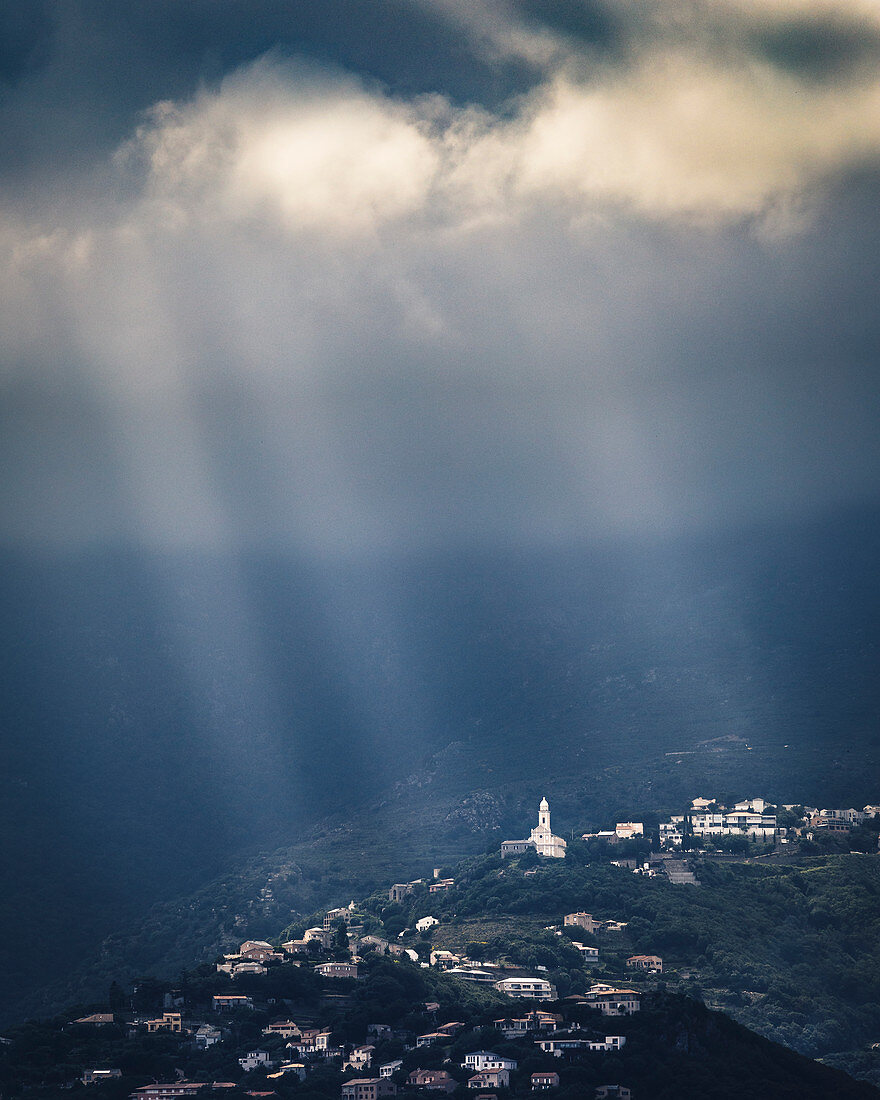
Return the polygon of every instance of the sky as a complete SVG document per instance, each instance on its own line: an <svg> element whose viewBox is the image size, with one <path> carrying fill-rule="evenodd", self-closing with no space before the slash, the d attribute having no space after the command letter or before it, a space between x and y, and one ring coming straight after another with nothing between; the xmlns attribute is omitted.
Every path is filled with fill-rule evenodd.
<svg viewBox="0 0 880 1100"><path fill-rule="evenodd" d="M288 547L322 558L467 544L568 544L587 538L652 538L876 504L878 481L878 201L880 194L880 9L869 0L554 0L383 0L112 3L38 0L4 7L0 59L0 417L0 545L29 552L124 544L154 549Z"/></svg>
<svg viewBox="0 0 880 1100"><path fill-rule="evenodd" d="M876 798L880 408L880 6L872 0L32 0L0 5L0 689L4 771L0 930L20 987L33 986L158 898L194 889L249 845L271 847L362 801L444 774L481 791L535 772L573 784L612 760L663 761L662 753L735 735L778 753L760 775L789 783L785 798ZM570 816L611 812L594 775Z"/></svg>

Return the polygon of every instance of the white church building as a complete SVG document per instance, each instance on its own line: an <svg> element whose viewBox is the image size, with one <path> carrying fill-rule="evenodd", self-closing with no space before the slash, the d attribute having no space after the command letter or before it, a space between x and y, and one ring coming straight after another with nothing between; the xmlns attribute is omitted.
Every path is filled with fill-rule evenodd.
<svg viewBox="0 0 880 1100"><path fill-rule="evenodd" d="M521 854L532 848L540 855L557 858L564 858L566 854L566 842L560 837L553 835L551 830L549 805L546 798L542 798L539 808L537 828L532 828L530 838L522 840L503 841L500 852L503 857Z"/></svg>

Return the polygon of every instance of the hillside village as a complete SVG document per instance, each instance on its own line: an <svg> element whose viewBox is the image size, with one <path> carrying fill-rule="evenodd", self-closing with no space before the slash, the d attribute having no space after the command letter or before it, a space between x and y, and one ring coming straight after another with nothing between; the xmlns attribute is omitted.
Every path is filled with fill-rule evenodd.
<svg viewBox="0 0 880 1100"><path fill-rule="evenodd" d="M29 1092L41 1097L40 1088L89 1087L90 1095L148 1100L201 1094L279 1096L312 1094L350 1100L456 1091L485 1100L502 1094L553 1091L590 1085L576 1096L633 1097L633 1081L619 1074L618 1062L629 1042L645 1042L632 1023L646 1004L654 1012L670 978L680 986L690 973L666 967L660 951L621 952L629 922L614 914L571 910L533 932L533 964L524 966L507 940L472 942L456 950L442 944L460 884L438 867L429 878L391 884L383 895L323 912L319 921L272 942L250 938L213 963L185 976L178 986L146 979L127 996L118 988L104 1011L91 1011L57 1022L53 1036L69 1055L46 1076L32 1075ZM683 858L693 846L731 837L779 850L827 833L839 837L876 822L877 806L860 811L781 807L786 825L781 825L774 807L757 798L726 808L712 799L695 798L687 812L659 823L654 835L658 850L643 858L615 857L617 847L650 842L643 822L619 822L614 829L582 834L581 844L600 842L612 874L627 871L683 886L699 884ZM484 872L506 882L512 873L523 890L539 889L539 868L567 859L567 844L551 833L549 804L543 799L529 840L503 842L499 866ZM236 1065L232 1079L209 1079L210 1068ZM398 983L412 991L403 999L375 992ZM0 1061L19 1040L6 1037L0 1045ZM88 1050L105 1052L103 1059L83 1060ZM108 1056L113 1051L124 1054L115 1065ZM18 1096L7 1079L5 1096ZM406 914L413 922L397 928Z"/></svg>

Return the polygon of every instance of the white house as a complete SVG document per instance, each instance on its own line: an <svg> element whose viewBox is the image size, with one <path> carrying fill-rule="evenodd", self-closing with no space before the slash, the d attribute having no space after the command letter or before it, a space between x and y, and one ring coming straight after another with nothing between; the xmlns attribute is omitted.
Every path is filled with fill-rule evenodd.
<svg viewBox="0 0 880 1100"><path fill-rule="evenodd" d="M238 1059L241 1066L245 1072L249 1072L261 1067L265 1068L272 1065L269 1053L263 1050L257 1050L248 1053L243 1057Z"/></svg>
<svg viewBox="0 0 880 1100"><path fill-rule="evenodd" d="M589 965L594 964L598 962L599 952L598 948L580 943L576 941L571 941L571 946L575 948L581 955L585 963Z"/></svg>
<svg viewBox="0 0 880 1100"><path fill-rule="evenodd" d="M439 924L439 920L433 916L426 916L416 921L415 927L418 932L424 932L436 925Z"/></svg>
<svg viewBox="0 0 880 1100"><path fill-rule="evenodd" d="M488 1070L476 1074L468 1080L467 1085L469 1089L487 1089L508 1088L510 1081L510 1075L508 1070L504 1069Z"/></svg>
<svg viewBox="0 0 880 1100"><path fill-rule="evenodd" d="M540 1000L556 1000L556 988L546 979L532 977L508 977L495 982L495 988L509 997Z"/></svg>
<svg viewBox="0 0 880 1100"><path fill-rule="evenodd" d="M604 1042L579 1038L568 1035L560 1035L534 1041L543 1052L558 1058L567 1052L576 1051L597 1051L608 1052L621 1049L626 1041L625 1036L605 1036Z"/></svg>
<svg viewBox="0 0 880 1100"><path fill-rule="evenodd" d="M466 1055L464 1060L461 1064L462 1068L478 1073L497 1070L506 1070L511 1071L516 1070L518 1064L516 1060L507 1058L490 1051L476 1051Z"/></svg>
<svg viewBox="0 0 880 1100"><path fill-rule="evenodd" d="M194 1039L196 1046L202 1049L206 1049L220 1041L222 1036L221 1030L207 1023L201 1025L195 1032Z"/></svg>
<svg viewBox="0 0 880 1100"><path fill-rule="evenodd" d="M371 1067L375 1048L373 1045L362 1045L354 1048L345 1060L343 1066L343 1070L350 1067L356 1070L361 1070Z"/></svg>
<svg viewBox="0 0 880 1100"><path fill-rule="evenodd" d="M691 816L691 830L695 836L708 836L738 834L747 834L756 838L772 839L777 829L776 815L747 809L737 809L729 812L717 811L704 811L694 812Z"/></svg>
<svg viewBox="0 0 880 1100"><path fill-rule="evenodd" d="M340 962L328 961L320 964L315 967L315 972L321 974L321 976L329 978L358 978L358 969L357 964L349 962Z"/></svg>
<svg viewBox="0 0 880 1100"><path fill-rule="evenodd" d="M488 971L472 967L454 967L446 970L446 975L458 978L464 980L484 984L494 984L496 979L494 974Z"/></svg>
<svg viewBox="0 0 880 1100"><path fill-rule="evenodd" d="M586 994L585 1001L592 1007L599 1008L604 1016L615 1016L628 1015L640 1010L640 993L626 989L609 989L602 987L595 987Z"/></svg>

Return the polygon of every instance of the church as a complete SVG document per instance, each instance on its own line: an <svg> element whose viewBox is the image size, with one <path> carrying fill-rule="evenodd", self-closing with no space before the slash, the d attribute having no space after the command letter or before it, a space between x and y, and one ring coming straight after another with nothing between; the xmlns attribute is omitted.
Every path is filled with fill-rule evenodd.
<svg viewBox="0 0 880 1100"><path fill-rule="evenodd" d="M566 842L560 837L553 835L551 830L549 805L546 798L542 798L539 809L537 826L531 830L530 838L525 840L503 841L500 852L503 857L520 854L532 847L539 855L557 858L564 858L566 854Z"/></svg>

